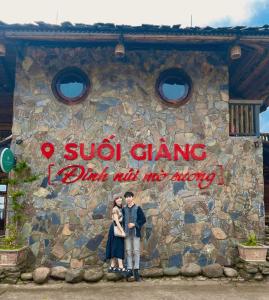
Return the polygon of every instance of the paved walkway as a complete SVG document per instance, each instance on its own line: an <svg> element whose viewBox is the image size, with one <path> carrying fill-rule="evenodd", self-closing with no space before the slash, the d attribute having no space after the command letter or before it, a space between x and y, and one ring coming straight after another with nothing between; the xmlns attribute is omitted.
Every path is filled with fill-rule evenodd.
<svg viewBox="0 0 269 300"><path fill-rule="evenodd" d="M191 300L195 299L208 300L221 300L225 299L234 300L269 300L269 282L238 283L230 282L206 281L202 282L198 281L161 281L155 280L153 281L145 281L141 283L115 282L102 282L95 284L80 283L72 285L64 283L55 283L38 286L34 284L20 285L0 285L0 299L11 300L11 299L30 300L49 300L53 299L62 300L70 299L75 300L108 299L147 300L170 299Z"/></svg>

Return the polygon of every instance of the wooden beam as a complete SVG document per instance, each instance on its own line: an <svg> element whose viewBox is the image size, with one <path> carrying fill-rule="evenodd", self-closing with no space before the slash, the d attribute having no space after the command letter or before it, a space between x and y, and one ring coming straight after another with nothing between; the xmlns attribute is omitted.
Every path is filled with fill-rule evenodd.
<svg viewBox="0 0 269 300"><path fill-rule="evenodd" d="M265 35L259 35L261 36L255 35L251 36L241 36L239 37L240 41L241 42L250 43L265 42L269 42L269 36Z"/></svg>
<svg viewBox="0 0 269 300"><path fill-rule="evenodd" d="M220 42L227 41L236 41L239 37L240 42L250 43L265 42L269 42L269 35L241 35L234 34L214 35L214 32L212 35L186 34L182 35L178 34L146 34L148 33L140 34L142 33L134 34L128 33L124 34L123 32L125 42L126 41L134 41L138 42L153 41L162 41L166 42L169 41L173 42L184 41L215 41L213 42L220 41ZM59 41L118 41L119 37L119 33L98 33L80 32L76 32L36 31L30 31L32 30L24 31L8 30L3 32L4 38L8 39L27 40L36 40Z"/></svg>
<svg viewBox="0 0 269 300"><path fill-rule="evenodd" d="M262 100L256 100L252 99L254 100L237 99L231 99L230 98L229 103L234 104L249 104L262 105L264 101Z"/></svg>
<svg viewBox="0 0 269 300"><path fill-rule="evenodd" d="M267 69L268 68L264 69L264 63L268 58L268 50L262 46L258 45L251 45L242 50L242 59L234 62L230 65L230 90L233 95L237 97L250 98L248 99L255 98L265 99L261 97L262 92L257 89L264 83L260 80L261 74L267 74ZM268 76L265 77L265 81Z"/></svg>
<svg viewBox="0 0 269 300"><path fill-rule="evenodd" d="M242 90L246 90L251 87L256 77L257 78L258 78L259 85L263 83L262 77L261 79L261 74L266 78L264 79L268 79L268 75L266 75L268 67L269 61L269 52L266 48L266 50L261 57L260 61L256 66L255 64L255 69L251 72L246 80L240 85L240 89ZM255 83L255 89L257 89L257 85Z"/></svg>
<svg viewBox="0 0 269 300"><path fill-rule="evenodd" d="M5 130L11 130L12 128L12 123L0 123L0 131Z"/></svg>
<svg viewBox="0 0 269 300"><path fill-rule="evenodd" d="M252 70L254 64L255 65L259 63L261 54L260 52L247 49L243 49L242 52L242 59L236 61L232 61L232 62L229 67L230 83L230 87L231 91L237 91L236 95L237 93L238 95L238 90L240 95L242 95L242 90L240 89L240 85L247 79Z"/></svg>
<svg viewBox="0 0 269 300"><path fill-rule="evenodd" d="M5 31L5 38L9 39L26 40L36 40L59 41L94 41L92 42L101 41L113 41L117 42L119 38L119 33L114 33L110 34L104 33L100 33L66 32L42 32L20 31ZM149 34L124 34L124 41L147 42L179 42L194 41L198 42L209 41L219 42L228 41L232 41L236 39L236 36L226 35L221 36L215 35L208 35L210 36L202 35L183 35Z"/></svg>

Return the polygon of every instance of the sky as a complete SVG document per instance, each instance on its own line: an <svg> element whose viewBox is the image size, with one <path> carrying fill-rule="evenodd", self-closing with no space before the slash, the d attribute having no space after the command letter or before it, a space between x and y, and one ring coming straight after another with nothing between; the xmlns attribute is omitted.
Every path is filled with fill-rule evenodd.
<svg viewBox="0 0 269 300"><path fill-rule="evenodd" d="M201 1L197 0L167 0L163 1L153 0L79 0L72 1L64 0L46 0L42 1L34 0L0 0L0 20L9 23L30 23L36 21L42 21L57 24L67 20L76 23L85 23L90 24L100 22L105 23L128 24L132 25L149 24L163 24L167 25L180 24L184 27L191 25L191 15L192 17L192 26L223 26L246 25L260 25L269 22L268 18L269 10L269 0L205 0Z"/></svg>
<svg viewBox="0 0 269 300"><path fill-rule="evenodd" d="M80 23L91 24L100 22L107 23L137 25L146 24L169 25L179 24L183 27L194 26L210 26L215 27L244 25L245 26L261 26L265 24L269 24L269 0L181 0L166 0L164 1L156 0L77 0L73 1L69 0L0 0L0 20L9 24L14 23L33 23L36 21L42 21L54 24L59 24L65 21L69 21L73 23ZM269 110L260 115L260 122L261 132L269 132Z"/></svg>

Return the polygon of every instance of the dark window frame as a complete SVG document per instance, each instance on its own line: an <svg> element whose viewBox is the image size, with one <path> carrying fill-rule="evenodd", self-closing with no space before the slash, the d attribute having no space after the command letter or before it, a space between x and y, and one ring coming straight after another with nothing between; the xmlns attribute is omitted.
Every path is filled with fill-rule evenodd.
<svg viewBox="0 0 269 300"><path fill-rule="evenodd" d="M192 81L190 77L183 69L177 68L171 68L163 71L160 74L156 81L155 86L155 90L159 99L164 103L169 106L174 107L179 107L186 104L190 99L192 94L193 88L193 86ZM182 97L177 100L173 101L167 98L164 94L162 90L162 84L169 78L174 78L172 77L176 77L184 80L188 86L188 90L187 93L185 93L183 97Z"/></svg>
<svg viewBox="0 0 269 300"><path fill-rule="evenodd" d="M52 81L51 86L53 93L56 98L56 99L65 104L70 105L74 105L82 102L83 101L87 98L91 88L91 83L89 78L85 72L79 68L77 67L66 67L58 72L54 77ZM85 85L81 94L78 96L71 99L63 94L60 89L60 79L66 76L71 76L69 75L74 75L82 79Z"/></svg>

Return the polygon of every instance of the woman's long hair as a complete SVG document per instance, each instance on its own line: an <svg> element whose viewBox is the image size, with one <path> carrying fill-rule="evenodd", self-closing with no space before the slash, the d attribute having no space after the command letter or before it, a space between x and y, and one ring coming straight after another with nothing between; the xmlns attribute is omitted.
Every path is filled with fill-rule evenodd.
<svg viewBox="0 0 269 300"><path fill-rule="evenodd" d="M114 197L113 204L113 208L116 206L122 208L122 203L121 206L118 206L116 203L116 199L117 201L120 197L121 199L123 198L119 196L115 198Z"/></svg>

